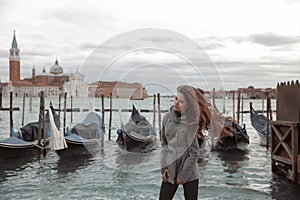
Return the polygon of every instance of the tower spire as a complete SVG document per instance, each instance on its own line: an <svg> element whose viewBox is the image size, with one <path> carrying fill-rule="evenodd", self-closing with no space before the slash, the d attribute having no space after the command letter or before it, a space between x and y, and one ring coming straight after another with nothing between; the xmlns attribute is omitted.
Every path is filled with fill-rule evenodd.
<svg viewBox="0 0 300 200"><path fill-rule="evenodd" d="M16 48L17 50L18 46L15 34L15 29L14 32L12 44L12 48Z"/></svg>
<svg viewBox="0 0 300 200"><path fill-rule="evenodd" d="M10 78L9 80L13 83L20 80L20 51L18 47L17 40L16 41L15 29L14 32L13 38L12 42L12 45L9 51L9 70Z"/></svg>

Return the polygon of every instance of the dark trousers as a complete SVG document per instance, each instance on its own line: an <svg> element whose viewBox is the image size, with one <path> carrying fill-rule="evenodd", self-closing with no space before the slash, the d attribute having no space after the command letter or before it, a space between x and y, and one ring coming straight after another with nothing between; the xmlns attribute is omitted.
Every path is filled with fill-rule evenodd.
<svg viewBox="0 0 300 200"><path fill-rule="evenodd" d="M197 200L198 198L198 186L199 180L197 179L198 180L191 181L183 184L184 194L185 200ZM178 186L178 184L172 184L168 182L162 182L160 190L159 200L171 200L175 194L177 190Z"/></svg>

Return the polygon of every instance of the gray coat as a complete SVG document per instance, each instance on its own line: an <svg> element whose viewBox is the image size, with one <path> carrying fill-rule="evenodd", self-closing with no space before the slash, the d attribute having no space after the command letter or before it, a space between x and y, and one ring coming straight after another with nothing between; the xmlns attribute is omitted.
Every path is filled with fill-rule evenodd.
<svg viewBox="0 0 300 200"><path fill-rule="evenodd" d="M199 123L188 123L184 115L178 117L173 108L172 106L168 113L166 113L163 119L162 127L161 132L161 143L162 147L161 154L161 172L163 173L166 168L167 168L169 172L169 176L167 177L167 181L173 184L176 182L177 177L185 183L194 180L199 179L199 168L197 162L199 150L199 146L197 141L196 132L198 128Z"/></svg>

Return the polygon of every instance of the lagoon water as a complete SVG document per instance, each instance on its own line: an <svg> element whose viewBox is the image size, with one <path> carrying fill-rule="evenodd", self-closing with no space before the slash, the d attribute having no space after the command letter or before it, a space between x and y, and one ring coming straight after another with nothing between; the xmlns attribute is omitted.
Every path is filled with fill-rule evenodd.
<svg viewBox="0 0 300 200"><path fill-rule="evenodd" d="M0 163L0 199L120 199L129 200L133 199L140 200L158 199L161 180L159 165L159 142L156 150L145 154L129 153L120 149L115 142L117 135L116 131L120 126L120 121L125 122L129 119L130 113L120 112L113 112L111 141L108 140L108 133L109 113L105 113L105 141L103 150L92 158L84 158L60 159L56 153L51 151L44 157L40 159L24 160L21 154L19 160L9 160L4 163ZM250 143L247 151L229 153L211 152L209 143L206 144L203 160L200 165L199 199L300 199L300 186L289 183L285 180L279 178L271 172L271 155L270 151L259 145L259 137L251 126L249 114L244 114L243 119L250 138ZM134 104L139 109L153 109L153 99L149 98L143 101L138 101L119 99L113 99L113 108L128 109ZM32 111L29 110L29 99L27 98L25 104L25 123L38 120L39 104L39 98L32 99ZM9 137L9 112L0 110L0 138ZM88 109L90 101L94 104L95 108L101 108L101 99L79 99L73 98L73 108ZM14 111L14 129L21 127L23 98L15 98L13 102L14 107L20 107L20 111ZM67 126L72 126L77 122L81 121L87 112L73 112L73 122L70 122L71 114L67 113ZM169 109L172 104L172 98L161 98L161 110ZM227 99L226 104L227 115L232 117L232 100ZM46 99L46 107L52 102L55 108L58 108L58 99ZM174 199L184 199L182 187L179 187ZM254 108L261 109L262 100L252 100ZM141 113L151 122L153 121L153 113ZM3 107L9 107L9 99L3 98ZM244 110L249 110L249 100L244 100ZM105 98L105 108L109 108L109 100ZM222 105L222 100L217 99L217 105ZM272 108L276 108L275 101L272 101ZM66 107L71 107L69 99ZM156 128L158 123L156 115Z"/></svg>

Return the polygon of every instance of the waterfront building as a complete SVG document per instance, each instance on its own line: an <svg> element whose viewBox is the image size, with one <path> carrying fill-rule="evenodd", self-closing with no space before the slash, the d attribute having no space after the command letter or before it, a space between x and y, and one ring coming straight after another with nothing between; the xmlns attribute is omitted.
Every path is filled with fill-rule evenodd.
<svg viewBox="0 0 300 200"><path fill-rule="evenodd" d="M57 58L54 63L50 68L49 73L47 73L44 66L41 73L37 73L36 67L33 65L32 72L32 77L22 79L21 81L20 74L21 67L20 62L20 50L18 47L16 36L14 31L12 44L10 49L9 64L9 74L10 72L9 82L2 84L3 88L3 96L7 98L12 90L14 97L22 97L23 95L27 96L38 97L41 91L45 91L45 97L58 97L62 93L67 92L69 96L74 95L77 97L88 97L88 84L84 82L84 75L78 72L74 73L64 73L63 67L59 65Z"/></svg>
<svg viewBox="0 0 300 200"><path fill-rule="evenodd" d="M84 75L81 73L77 71L76 73L70 75L69 80L70 81L66 81L63 85L63 90L65 94L66 92L68 96L79 97L83 98L88 97L88 91L89 85L84 80Z"/></svg>
<svg viewBox="0 0 300 200"><path fill-rule="evenodd" d="M91 83L89 89L89 93L90 97L100 97L103 95L104 97L108 97L111 95L115 98L121 98L138 99L142 99L147 98L147 91L143 86L141 83L132 83L116 81L108 82L110 81L98 81Z"/></svg>
<svg viewBox="0 0 300 200"><path fill-rule="evenodd" d="M45 97L57 97L61 94L66 93L69 98L70 96L83 98L90 97L99 97L102 95L108 97L111 93L113 97L120 98L142 99L147 97L147 92L141 83L130 83L114 81L115 82L99 81L89 84L84 81L84 75L78 71L74 73L65 73L63 68L59 63L57 58L54 63L50 68L49 74L44 66L40 73L33 65L31 77L21 79L20 77L21 65L20 50L17 42L15 30L14 33L11 47L9 51L9 81L6 83L0 83L3 88L2 92L4 97L9 97L11 90L13 93L14 97L20 97L27 96L38 97L41 91L45 91Z"/></svg>

